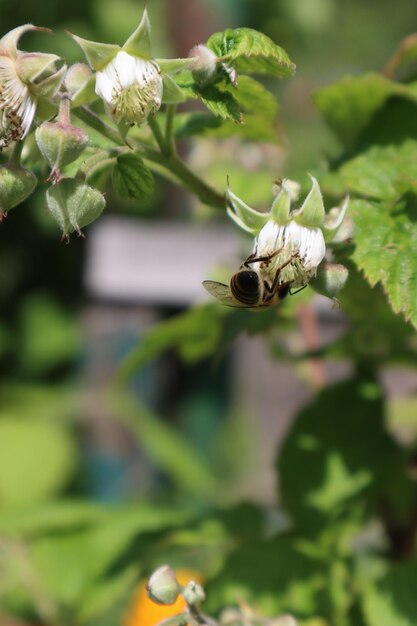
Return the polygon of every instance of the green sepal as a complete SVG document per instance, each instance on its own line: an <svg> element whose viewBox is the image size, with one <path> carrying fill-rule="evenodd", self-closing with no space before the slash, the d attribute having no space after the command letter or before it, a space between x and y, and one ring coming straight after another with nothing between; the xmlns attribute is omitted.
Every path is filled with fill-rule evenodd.
<svg viewBox="0 0 417 626"><path fill-rule="evenodd" d="M70 233L75 231L81 235L81 228L89 224L100 216L105 206L105 200L103 195L96 189L88 185L82 181L71 178L63 178L55 185L47 189L46 196L47 205L49 210L61 229L64 237L68 237Z"/></svg>
<svg viewBox="0 0 417 626"><path fill-rule="evenodd" d="M25 52L19 54L16 60L16 69L18 74L22 81L26 83L33 82L54 63L61 60L60 57L54 54L42 53L33 53Z"/></svg>
<svg viewBox="0 0 417 626"><path fill-rule="evenodd" d="M71 98L72 107L77 107L91 103L98 99L98 97L95 92L95 75L91 75L79 89L75 92Z"/></svg>
<svg viewBox="0 0 417 626"><path fill-rule="evenodd" d="M163 83L163 89L162 102L166 104L177 104L185 101L186 97L181 89L170 76L166 75L162 77Z"/></svg>
<svg viewBox="0 0 417 626"><path fill-rule="evenodd" d="M97 71L101 71L117 54L121 50L120 46L110 44L95 42L87 40L67 31L68 33L82 49L91 68Z"/></svg>
<svg viewBox="0 0 417 626"><path fill-rule="evenodd" d="M230 187L228 187L225 194L227 205L227 212L229 216L240 228L253 235L257 235L269 219L271 219L271 214L258 212L247 205L230 190Z"/></svg>
<svg viewBox="0 0 417 626"><path fill-rule="evenodd" d="M283 181L279 192L273 202L271 209L271 214L274 221L278 224L282 225L287 224L290 220L291 195L291 191L287 184Z"/></svg>
<svg viewBox="0 0 417 626"><path fill-rule="evenodd" d="M25 24L14 29L10 31L0 39L0 56L6 56L10 57L14 59L17 57L17 44L22 34L30 30L34 30L50 32L52 31L50 29L41 27L37 27L31 24Z"/></svg>
<svg viewBox="0 0 417 626"><path fill-rule="evenodd" d="M33 93L39 97L46 98L50 98L54 96L60 87L64 79L67 70L67 66L65 65L58 70L54 73L49 76L39 83L30 85Z"/></svg>
<svg viewBox="0 0 417 626"><path fill-rule="evenodd" d="M185 69L188 69L195 60L195 57L191 57L187 58L161 59L154 59L160 68L162 74L170 74L181 71Z"/></svg>
<svg viewBox="0 0 417 626"><path fill-rule="evenodd" d="M292 215L293 219L299 224L313 228L318 227L322 227L325 215L324 203L319 185L316 179L311 175L312 187L301 208Z"/></svg>
<svg viewBox="0 0 417 626"><path fill-rule="evenodd" d="M322 228L323 233L326 241L331 241L334 237L341 226L344 220L348 206L349 202L349 196L346 196L341 207L340 206L339 211L335 217L331 214L326 214Z"/></svg>
<svg viewBox="0 0 417 626"><path fill-rule="evenodd" d="M37 184L37 178L31 171L13 163L9 162L8 164L0 166L0 218L7 214L9 210L22 203L28 197L32 194Z"/></svg>
<svg viewBox="0 0 417 626"><path fill-rule="evenodd" d="M128 39L123 46L123 50L132 55L147 59L152 58L151 47L151 27L146 7L145 8L140 23L136 29Z"/></svg>

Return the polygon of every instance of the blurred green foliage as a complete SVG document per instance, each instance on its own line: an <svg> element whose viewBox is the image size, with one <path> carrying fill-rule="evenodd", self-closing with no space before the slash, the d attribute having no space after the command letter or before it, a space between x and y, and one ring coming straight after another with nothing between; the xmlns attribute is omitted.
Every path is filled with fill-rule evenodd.
<svg viewBox="0 0 417 626"><path fill-rule="evenodd" d="M299 79L278 89L290 152L282 167L293 175L308 167L319 173L329 203L349 191L356 232L354 245L334 247L334 257L351 268L350 279L340 304L352 323L343 336L319 352L301 354L286 346L283 336L293 329L297 302L256 314L206 305L183 313L153 328L120 368L119 387L105 399L157 469L167 476L171 485L151 500L104 507L86 499L80 418L83 412L70 384L84 349L76 317L81 297L83 241L62 245L45 223L41 198L13 213L0 250L0 367L3 379L0 392L0 610L32 623L66 626L118 624L139 579L163 562L199 569L207 580L208 610L217 613L225 605L247 600L269 616L289 610L302 620L318 615L334 626L404 626L416 623L415 580L417 575L415 457L417 424L415 399L387 405L380 378L382 366L399 363L416 366L417 285L416 276L416 84L378 74L402 36L415 26L415 9L409 1L388 2L319 0L249 1L229 5L240 12L238 23L261 29L286 48L299 67ZM210 357L218 361L239 332L266 337L275 354L297 363L308 357L342 358L352 363L354 377L319 393L296 417L276 463L280 482L280 517L271 518L261 506L229 503L228 490L245 469L247 442L240 423L224 426L210 459L201 458L194 444L123 390L132 374L168 350L176 350L188 369ZM123 42L137 20L138 6L129 0L66 3L1 0L3 31L26 21L57 28L50 46L70 61L79 59L77 49L61 28L100 40ZM176 118L176 138L262 140L283 143L284 132L275 133L276 103L261 82L242 76L240 93L226 88L224 117L232 116L236 100L248 117L244 127L200 112L184 112ZM227 168L238 192L250 202L267 203L267 187L280 168L248 173L232 164L228 145L224 162L219 148L201 144L211 157L207 175L222 187ZM163 0L152 0L150 10L159 50L168 49ZM318 92L315 104L328 130L306 102L313 88L349 73ZM407 423L413 435L401 446L392 433ZM27 37L32 47L48 45L35 34ZM323 148L332 156L322 168ZM230 459L232 449L239 450L243 458ZM245 142L240 150L248 154L254 148ZM298 302L310 300L306 291Z"/></svg>

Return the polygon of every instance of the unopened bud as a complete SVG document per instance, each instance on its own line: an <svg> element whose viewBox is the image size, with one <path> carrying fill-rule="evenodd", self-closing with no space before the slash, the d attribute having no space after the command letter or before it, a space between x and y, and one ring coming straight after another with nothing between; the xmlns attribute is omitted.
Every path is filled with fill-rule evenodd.
<svg viewBox="0 0 417 626"><path fill-rule="evenodd" d="M36 176L30 171L18 165L10 163L5 165L0 166L0 222L9 210L23 202L35 189L37 182Z"/></svg>
<svg viewBox="0 0 417 626"><path fill-rule="evenodd" d="M71 96L75 94L85 83L92 76L92 72L88 65L84 63L76 63L68 68L65 78L64 84L67 91Z"/></svg>
<svg viewBox="0 0 417 626"><path fill-rule="evenodd" d="M73 106L78 106L91 103L97 98L94 87L95 87L95 77L88 65L82 63L78 63L71 66L67 71L64 83L66 90L71 97L71 102Z"/></svg>
<svg viewBox="0 0 417 626"><path fill-rule="evenodd" d="M190 605L194 605L204 601L205 597L205 593L203 587L199 584L191 580L184 588L182 592L182 595L186 601Z"/></svg>
<svg viewBox="0 0 417 626"><path fill-rule="evenodd" d="M312 280L310 284L313 289L320 294L330 298L335 298L339 292L345 285L348 278L349 271L346 267L340 264L324 263L319 267L316 277Z"/></svg>
<svg viewBox="0 0 417 626"><path fill-rule="evenodd" d="M52 169L48 179L56 183L61 179L61 168L77 159L87 145L89 140L87 133L82 129L71 125L69 121L69 101L65 98L61 103L60 111L57 122L45 122L38 127L36 131L36 140L39 148L42 154Z"/></svg>
<svg viewBox="0 0 417 626"><path fill-rule="evenodd" d="M63 237L67 238L74 231L81 235L81 228L89 224L99 217L105 206L104 196L97 190L83 182L72 178L62 178L60 182L48 189L46 195L47 205L50 212L57 222L63 233Z"/></svg>
<svg viewBox="0 0 417 626"><path fill-rule="evenodd" d="M200 44L195 46L190 50L189 57L194 57L194 60L190 67L194 80L201 85L206 85L213 81L216 76L218 68L218 60L216 55L207 47L204 45Z"/></svg>
<svg viewBox="0 0 417 626"><path fill-rule="evenodd" d="M157 604L166 605L170 605L175 603L181 590L181 588L176 578L175 572L169 566L165 565L157 569L151 576L147 585L147 591L149 598Z"/></svg>

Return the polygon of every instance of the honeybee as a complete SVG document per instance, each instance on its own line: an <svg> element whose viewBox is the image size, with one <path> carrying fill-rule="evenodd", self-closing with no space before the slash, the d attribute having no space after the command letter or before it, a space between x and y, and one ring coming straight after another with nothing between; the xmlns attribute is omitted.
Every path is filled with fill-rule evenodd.
<svg viewBox="0 0 417 626"><path fill-rule="evenodd" d="M275 270L273 275L267 270L272 259L282 251L278 250L270 254L263 256L250 255L235 274L231 277L230 285L210 280L203 281L203 285L206 290L226 306L242 308L263 308L270 307L286 297L290 292L291 282L280 282L280 275L283 268L295 260L298 254L293 254L288 260ZM251 266L258 263L260 264L256 269ZM303 285L297 292L304 288Z"/></svg>

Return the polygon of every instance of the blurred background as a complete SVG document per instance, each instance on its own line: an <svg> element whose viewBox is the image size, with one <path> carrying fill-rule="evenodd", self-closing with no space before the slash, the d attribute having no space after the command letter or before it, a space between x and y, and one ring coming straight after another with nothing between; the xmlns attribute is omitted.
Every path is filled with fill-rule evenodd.
<svg viewBox="0 0 417 626"><path fill-rule="evenodd" d="M148 332L158 321L167 320L205 298L200 282L223 265L234 269L252 246L231 225L161 178L151 202L121 201L108 190L106 214L85 231L85 239L74 237L66 246L46 212L42 189L0 225L0 609L0 624L94 624L100 614L100 625L119 623L134 584L162 557L175 563L215 572L221 555L212 547L227 542L226 530L206 512L218 507L232 507L236 520L253 519L255 503L267 511L274 529L282 522L276 507L275 453L296 411L309 399L316 388L347 375L350 365L311 360L295 367L273 358L261 339L241 335L216 359L183 359L171 348L145 365L128 381L135 402L119 397L115 383L123 359L144 340L152 353ZM347 73L358 74L370 70L381 71L402 37L417 29L417 8L408 0L378 0L219 0L148 0L156 56L186 56L193 45L206 41L212 32L245 25L263 31L286 50L299 69L293 79L268 84L280 102L276 144L237 144L235 139L184 140L180 147L196 171L223 191L228 173L234 191L253 206L268 207L274 179L286 176L304 181L306 176L340 148L315 111L311 96L318 88ZM79 50L63 30L97 41L123 43L140 17L143 5L136 0L73 0L67 3L0 0L2 33L27 22L52 28L54 34L29 33L21 43L23 49L53 51L71 63L81 59ZM293 306L295 323L281 339L300 350L315 348L339 334L347 325L344 315L318 296L312 305L302 298L298 310ZM203 514L197 541L190 527L156 546L155 530L186 523L197 509ZM400 395L412 388L415 380L405 372L386 375L386 389ZM138 555L136 564L125 568L127 546Z"/></svg>

